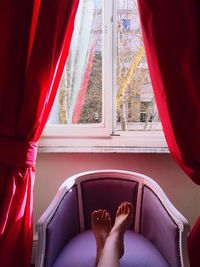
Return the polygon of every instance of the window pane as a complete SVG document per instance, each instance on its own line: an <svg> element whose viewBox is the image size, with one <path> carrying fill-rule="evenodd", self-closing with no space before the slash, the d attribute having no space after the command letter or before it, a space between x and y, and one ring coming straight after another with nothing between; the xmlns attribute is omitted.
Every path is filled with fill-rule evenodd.
<svg viewBox="0 0 200 267"><path fill-rule="evenodd" d="M54 124L77 124L102 123L102 3L98 0L80 0L75 22L75 27L71 43L69 55L66 63L60 85L51 114L49 123Z"/></svg>
<svg viewBox="0 0 200 267"><path fill-rule="evenodd" d="M117 44L117 67L116 74L117 78L116 107L116 130L128 131L135 130L148 130L155 129L153 130L161 129L161 124L159 120L158 114L153 92L143 45L138 11L137 2L136 0L117 0L117 38L116 36Z"/></svg>

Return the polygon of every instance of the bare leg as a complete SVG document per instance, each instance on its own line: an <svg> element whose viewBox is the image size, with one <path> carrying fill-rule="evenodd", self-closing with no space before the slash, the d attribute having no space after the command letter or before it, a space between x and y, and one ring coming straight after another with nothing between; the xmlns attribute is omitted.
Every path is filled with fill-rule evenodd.
<svg viewBox="0 0 200 267"><path fill-rule="evenodd" d="M119 260L121 256L122 258L124 251L124 243L123 241L124 237L124 233L131 223L133 219L133 208L132 204L127 202L123 202L119 207L117 211L116 216L115 223L109 234L107 238L98 263L97 267L119 267Z"/></svg>
<svg viewBox="0 0 200 267"><path fill-rule="evenodd" d="M111 223L110 214L105 210L100 210L102 209L95 211L92 214L92 228L95 236L96 242L97 253L96 260L96 265L97 265L107 238L111 229Z"/></svg>

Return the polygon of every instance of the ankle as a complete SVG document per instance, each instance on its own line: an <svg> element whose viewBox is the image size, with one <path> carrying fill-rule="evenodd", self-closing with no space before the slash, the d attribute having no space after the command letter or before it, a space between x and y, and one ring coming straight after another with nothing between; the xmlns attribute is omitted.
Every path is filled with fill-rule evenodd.
<svg viewBox="0 0 200 267"><path fill-rule="evenodd" d="M122 235L117 231L114 230L113 232L112 230L107 238L106 242L110 244L113 244L117 252L118 258L121 258L121 256L123 253L123 235Z"/></svg>
<svg viewBox="0 0 200 267"><path fill-rule="evenodd" d="M114 228L112 229L111 230L107 238L108 240L108 237L110 241L111 240L115 242L119 242L117 241L121 240L122 236L122 232L121 234L120 231Z"/></svg>

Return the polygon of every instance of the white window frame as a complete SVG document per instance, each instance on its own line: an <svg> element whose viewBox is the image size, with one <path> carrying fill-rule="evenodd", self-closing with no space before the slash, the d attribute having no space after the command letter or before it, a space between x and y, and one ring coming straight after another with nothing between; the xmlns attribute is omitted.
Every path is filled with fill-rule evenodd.
<svg viewBox="0 0 200 267"><path fill-rule="evenodd" d="M102 68L102 104L103 108L102 117L102 123L96 124L80 125L82 124L72 125L63 125L59 124L55 125L47 125L44 130L42 135L48 137L70 137L68 138L75 137L81 137L85 136L90 137L98 136L99 137L104 136L109 136L112 132L112 106L113 108L112 99L112 90L105 90L106 86L110 84L110 88L113 89L113 82L111 68L112 70L112 62L113 58L112 53L112 32L113 24L111 20L112 18L112 12L113 8L112 5L112 1L104 0L102 7ZM109 99L109 104L107 103Z"/></svg>
<svg viewBox="0 0 200 267"><path fill-rule="evenodd" d="M103 105L102 120L103 122L99 124L94 124L82 125L78 124L73 126L67 125L53 125L47 124L39 141L39 151L44 152L155 152L168 153L167 145L162 131L146 131L120 132L112 133L115 126L115 120L113 119L115 115L114 106L115 108L115 99L113 91L116 86L116 74L113 66L116 64L116 58L113 51L113 44L116 33L113 34L114 28L114 18L117 16L114 14L115 6L114 7L115 1L103 0L102 11L102 72L103 76L102 81L103 92L102 101ZM106 90L103 88L108 88L109 83L111 90Z"/></svg>

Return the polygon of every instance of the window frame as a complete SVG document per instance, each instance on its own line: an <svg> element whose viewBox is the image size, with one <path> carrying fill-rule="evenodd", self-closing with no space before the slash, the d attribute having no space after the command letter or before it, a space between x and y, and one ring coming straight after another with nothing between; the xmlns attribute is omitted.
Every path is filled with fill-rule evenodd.
<svg viewBox="0 0 200 267"><path fill-rule="evenodd" d="M113 88L113 80L112 73L113 59L112 49L113 43L112 37L113 35L113 14L112 16L113 8L112 1L103 0L102 3L102 123L85 125L85 124L70 125L54 124L47 124L44 129L42 135L44 137L70 137L68 138L77 137L92 137L109 136L112 132L113 103L113 94L112 90L105 90L107 85L111 84L111 88Z"/></svg>
<svg viewBox="0 0 200 267"><path fill-rule="evenodd" d="M90 124L86 125L80 124L75 125L47 124L44 129L41 137L39 141L39 151L44 152L82 152L113 152L124 152L128 151L137 152L160 152L168 153L167 145L164 136L163 131L134 131L120 132L122 131L112 132L116 125L115 114L114 106L115 107L115 96L114 92L116 89L116 70L114 67L117 62L116 56L116 47L113 45L116 40L115 23L116 14L115 1L102 0L102 5L102 123L98 124ZM105 89L109 83L111 86L111 90Z"/></svg>

